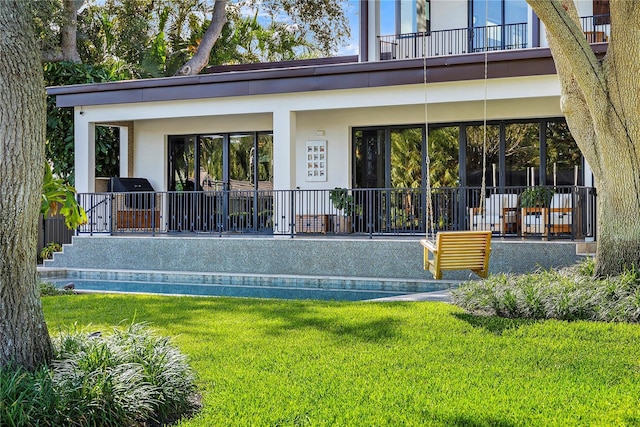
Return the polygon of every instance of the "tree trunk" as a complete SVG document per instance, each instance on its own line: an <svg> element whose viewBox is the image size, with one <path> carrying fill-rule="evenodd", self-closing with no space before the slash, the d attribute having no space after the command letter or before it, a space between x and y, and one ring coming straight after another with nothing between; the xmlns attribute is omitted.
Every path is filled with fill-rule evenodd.
<svg viewBox="0 0 640 427"><path fill-rule="evenodd" d="M84 0L63 0L63 21L60 32L60 49L58 50L42 53L42 62L52 62L69 61L80 64L81 60L77 47L77 16L78 10L84 5Z"/></svg>
<svg viewBox="0 0 640 427"><path fill-rule="evenodd" d="M43 176L46 110L44 84L39 54L26 2L22 0L2 0L0 4L0 119L0 330L0 366L14 364L33 369L47 362L52 354L51 343L45 322L38 289L36 267L37 227Z"/></svg>
<svg viewBox="0 0 640 427"><path fill-rule="evenodd" d="M202 39L199 44L196 52L192 58L178 70L175 74L177 76L197 75L202 69L208 65L211 51L221 33L223 28L227 21L226 12L226 6L227 0L216 0L215 2L211 21Z"/></svg>
<svg viewBox="0 0 640 427"><path fill-rule="evenodd" d="M596 275L600 276L620 274L625 268L640 268L640 115L640 94L636 77L640 74L640 39L636 36L640 30L640 2L621 1L610 3L611 19L611 35L606 56L601 62L595 56L584 35L573 0L527 0L547 28L547 39L555 61L562 90L561 107L573 136L594 174L598 192L598 210Z"/></svg>

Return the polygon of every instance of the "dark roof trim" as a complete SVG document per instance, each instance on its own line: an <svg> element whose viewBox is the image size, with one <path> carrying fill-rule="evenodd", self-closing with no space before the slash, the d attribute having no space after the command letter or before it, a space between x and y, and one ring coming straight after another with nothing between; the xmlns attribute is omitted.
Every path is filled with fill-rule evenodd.
<svg viewBox="0 0 640 427"><path fill-rule="evenodd" d="M358 55L351 55L349 56L341 56L321 58L316 58L273 62L253 63L245 64L223 65L207 67L204 71L205 74L213 74L231 72L236 72L262 70L312 66L329 65L349 63L358 63Z"/></svg>
<svg viewBox="0 0 640 427"><path fill-rule="evenodd" d="M57 96L57 106L62 107L178 100L304 92L309 91L380 87L423 83L423 59L401 60L296 67L240 72L231 72L190 76L53 87L47 89L48 94ZM555 74L555 66L549 50L545 48L492 52L488 54L488 78L498 78ZM484 53L456 56L427 58L427 81L431 83L483 79L484 75ZM594 45L594 50L606 50L606 45Z"/></svg>

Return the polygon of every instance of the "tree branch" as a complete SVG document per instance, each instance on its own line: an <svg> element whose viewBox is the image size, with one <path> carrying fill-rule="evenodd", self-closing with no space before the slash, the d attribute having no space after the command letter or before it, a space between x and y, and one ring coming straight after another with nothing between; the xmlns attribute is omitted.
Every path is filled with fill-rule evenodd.
<svg viewBox="0 0 640 427"><path fill-rule="evenodd" d="M607 95L607 84L601 65L592 50L579 23L578 13L573 0L527 0L531 7L546 25L547 38L557 66L559 75L561 79L570 77L565 73L570 73L575 79L586 100L591 103L588 109L593 110L594 105L603 105L608 102ZM563 58L570 58L570 61L564 61Z"/></svg>
<svg viewBox="0 0 640 427"><path fill-rule="evenodd" d="M202 69L208 65L211 51L219 37L225 24L227 23L226 8L227 0L216 0L213 9L212 18L203 38L199 44L196 52L193 57L182 66L178 70L175 74L176 76L197 75Z"/></svg>
<svg viewBox="0 0 640 427"><path fill-rule="evenodd" d="M602 171L602 160L599 152L595 129L598 112L608 103L607 82L602 67L587 41L582 29L576 7L572 0L527 0L534 11L545 24L548 42L553 55L561 85L561 109L575 138L579 142L582 153L596 176Z"/></svg>

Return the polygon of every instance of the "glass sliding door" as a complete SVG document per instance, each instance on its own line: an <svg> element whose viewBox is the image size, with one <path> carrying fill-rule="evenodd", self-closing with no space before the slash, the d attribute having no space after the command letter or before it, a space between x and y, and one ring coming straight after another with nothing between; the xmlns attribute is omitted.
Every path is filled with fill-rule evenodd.
<svg viewBox="0 0 640 427"><path fill-rule="evenodd" d="M414 231L423 224L424 195L422 194L424 186L424 172L423 149L424 142L423 127L388 127L383 128L355 129L353 135L354 164L353 173L353 188L363 190L355 192L356 202L361 213L360 221L356 221L357 231L393 232Z"/></svg>
<svg viewBox="0 0 640 427"><path fill-rule="evenodd" d="M545 131L546 147L546 184L562 186L565 185L575 185L579 186L583 185L582 156L580 151L568 128L567 122L547 122Z"/></svg>
<svg viewBox="0 0 640 427"><path fill-rule="evenodd" d="M521 48L527 47L527 30L528 12L526 0L469 0L471 13L469 23L471 51L476 52L487 50L499 50Z"/></svg>
<svg viewBox="0 0 640 427"><path fill-rule="evenodd" d="M428 141L429 147L429 176L432 190L433 212L433 224L424 224L427 229L433 225L437 230L451 230L460 229L459 219L461 215L464 219L464 209L461 213L460 199L456 198L454 192L440 189L444 188L454 188L460 186L460 171L459 158L460 126L445 126L447 127L430 128Z"/></svg>
<svg viewBox="0 0 640 427"><path fill-rule="evenodd" d="M257 196L256 190L269 190L273 188L273 138L270 132L211 134L169 137L169 178L168 187L170 192L169 215L169 230L180 231L220 232L224 231L271 230L272 202L274 197L270 194Z"/></svg>
<svg viewBox="0 0 640 427"><path fill-rule="evenodd" d="M483 172L484 170L486 187L499 187L500 145L500 125L488 124L486 130L486 150L484 149L485 143L485 130L483 125L471 125L466 127L466 185L472 187L481 187ZM483 167L483 157L486 153L486 163Z"/></svg>
<svg viewBox="0 0 640 427"><path fill-rule="evenodd" d="M169 179L168 186L169 193L168 198L168 219L167 223L168 231L193 231L197 228L195 214L197 197L195 192L198 179L196 172L198 163L197 154L197 137L193 135L187 136L175 136L169 137L169 164L168 175Z"/></svg>
<svg viewBox="0 0 640 427"><path fill-rule="evenodd" d="M505 143L505 186L523 186L540 184L540 123L513 123L504 125Z"/></svg>

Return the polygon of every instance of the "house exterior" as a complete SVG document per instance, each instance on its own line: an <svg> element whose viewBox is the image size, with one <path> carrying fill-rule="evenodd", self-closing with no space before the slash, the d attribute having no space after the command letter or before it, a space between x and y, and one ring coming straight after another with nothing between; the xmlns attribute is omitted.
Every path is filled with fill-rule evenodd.
<svg viewBox="0 0 640 427"><path fill-rule="evenodd" d="M73 107L75 120L75 185L90 220L80 233L145 233L196 232L216 234L235 232L282 234L351 232L369 234L413 234L452 229L490 229L501 235L593 239L595 235L595 203L591 173L569 133L560 110L560 86L541 22L523 0L445 0L396 0L392 17L381 1L360 0L360 51L359 56L212 68L202 75L48 88L60 107ZM110 194L104 179L95 176L95 126L120 127L120 178L144 178L151 188L125 188L123 194ZM586 36L597 54L606 54L609 27L605 1L577 0ZM544 207L520 205L523 192L532 186L549 186L560 198L549 197ZM395 34L381 34L382 23L394 20Z"/></svg>

